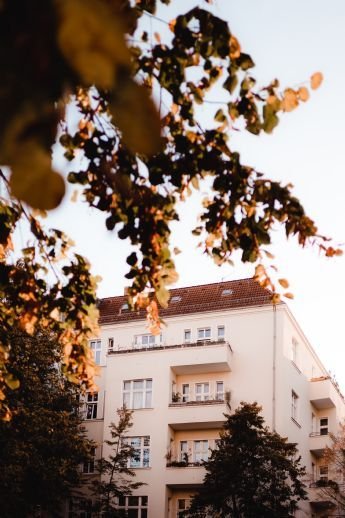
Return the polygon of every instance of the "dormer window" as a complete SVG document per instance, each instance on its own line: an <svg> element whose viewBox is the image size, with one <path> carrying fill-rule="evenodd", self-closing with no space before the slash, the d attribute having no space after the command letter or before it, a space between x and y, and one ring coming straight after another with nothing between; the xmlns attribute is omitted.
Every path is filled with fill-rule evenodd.
<svg viewBox="0 0 345 518"><path fill-rule="evenodd" d="M233 294L233 290L229 289L223 289L223 290L221 294L222 298L224 296L229 296Z"/></svg>
<svg viewBox="0 0 345 518"><path fill-rule="evenodd" d="M176 295L172 297L170 301L170 303L177 303L181 301L182 299L182 297L178 295Z"/></svg>

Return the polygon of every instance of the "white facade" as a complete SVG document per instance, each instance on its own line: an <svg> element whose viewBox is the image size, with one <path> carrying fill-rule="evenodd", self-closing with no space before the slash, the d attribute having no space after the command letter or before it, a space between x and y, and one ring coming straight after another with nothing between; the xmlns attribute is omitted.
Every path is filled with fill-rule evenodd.
<svg viewBox="0 0 345 518"><path fill-rule="evenodd" d="M325 446L331 443L329 433L335 433L345 414L344 400L285 304L274 307L268 303L256 303L255 300L232 307L217 308L199 304L186 313L176 312L164 317L166 324L160 337L149 337L145 319L139 318L118 319L116 314L102 325L99 361L101 365L98 400L86 402L86 422L90 435L99 445L95 456L107 456L109 452L103 442L109 436L109 424L116 419L116 410L125 403L134 410L132 427L129 434L141 454L135 468L137 480L148 484L137 491L138 498L124 502L134 504L131 516L155 518L177 518L178 512L188 505L188 500L203 479L204 470L200 465L201 460L206 459L217 438L230 402L233 410L243 401L251 403L257 401L262 407L266 425L297 445L308 472L307 484L313 486L318 479L327 477L336 479L323 464L322 455ZM327 508L328 502L318 494L318 490L310 487L310 502L303 503L296 516L311 516L320 517L336 515L336 510ZM205 290L213 290L216 285L206 285ZM97 404L97 413L89 406ZM228 282L223 285L228 288L234 283ZM172 290L172 296L180 290ZM248 279L241 282L254 283Z"/></svg>

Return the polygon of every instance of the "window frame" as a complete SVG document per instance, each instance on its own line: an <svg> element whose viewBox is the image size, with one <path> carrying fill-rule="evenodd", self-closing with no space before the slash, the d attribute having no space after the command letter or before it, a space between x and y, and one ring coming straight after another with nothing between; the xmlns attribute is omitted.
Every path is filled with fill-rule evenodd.
<svg viewBox="0 0 345 518"><path fill-rule="evenodd" d="M183 517L185 512L185 511L189 509L191 504L192 498L178 498L176 501L176 517L179 518ZM184 503L183 507L180 506L180 502L184 502Z"/></svg>
<svg viewBox="0 0 345 518"><path fill-rule="evenodd" d="M328 417L323 416L319 418L319 434L325 436L323 435L328 435L329 431L329 421ZM322 425L322 421L326 421L326 423Z"/></svg>
<svg viewBox="0 0 345 518"><path fill-rule="evenodd" d="M118 497L117 500L116 506L118 510L130 511L137 510L137 518L148 518L148 496L140 495L125 495L127 496ZM138 499L137 505L130 505L132 499ZM129 512L127 516L130 516Z"/></svg>
<svg viewBox="0 0 345 518"><path fill-rule="evenodd" d="M216 380L215 385L216 383L215 399L218 401L224 401L225 399L224 381L220 380ZM222 385L222 391L218 390L218 385ZM219 397L220 396L222 397Z"/></svg>
<svg viewBox="0 0 345 518"><path fill-rule="evenodd" d="M133 469L143 469L151 467L151 443L150 436L131 436L124 439L125 444L131 447L133 451L138 452L139 454L128 459L128 468ZM136 445L132 443L136 441L134 440L139 440L139 445Z"/></svg>
<svg viewBox="0 0 345 518"><path fill-rule="evenodd" d="M99 393L97 392L89 392L86 394L85 407L85 420L92 420L97 419L98 408L99 398L98 399Z"/></svg>
<svg viewBox="0 0 345 518"><path fill-rule="evenodd" d="M100 339L94 339L89 341L89 346L90 348L93 352L94 360L96 365L101 365L102 347L102 340Z"/></svg>
<svg viewBox="0 0 345 518"><path fill-rule="evenodd" d="M211 399L210 386L210 382L199 382L195 383L195 401L199 402L212 400ZM197 386L203 387L202 388L201 392L198 392ZM206 392L205 389L206 384L208 386L208 390Z"/></svg>
<svg viewBox="0 0 345 518"><path fill-rule="evenodd" d="M95 467L96 453L96 447L92 447L90 451L92 458L82 463L82 474L85 475L93 475L96 471Z"/></svg>
<svg viewBox="0 0 345 518"><path fill-rule="evenodd" d="M201 463L202 461L206 461L209 459L210 451L209 452L210 447L209 440L207 439L196 439L198 440L193 440L193 462L196 463ZM197 446L199 443L203 446L198 452ZM199 458L196 457L201 457Z"/></svg>
<svg viewBox="0 0 345 518"><path fill-rule="evenodd" d="M190 401L190 384L188 383L184 383L183 382L182 387L181 399L183 403L186 403ZM185 393L185 389L188 388L188 389Z"/></svg>
<svg viewBox="0 0 345 518"><path fill-rule="evenodd" d="M153 408L153 378L147 378L145 379L123 380L122 387L122 395L123 405L127 407L128 409L133 410L148 409ZM134 406L136 400L135 395L142 393L141 402L141 406ZM143 382L143 389L135 389L134 383ZM126 383L130 383L130 388L126 390L125 385ZM148 403L148 396L150 400L150 406ZM126 401L126 395L128 395L128 401ZM149 381L151 385L147 387Z"/></svg>
<svg viewBox="0 0 345 518"><path fill-rule="evenodd" d="M221 325L217 326L217 339L220 341L225 341L225 325ZM220 334L219 330L223 330L222 335Z"/></svg>
<svg viewBox="0 0 345 518"><path fill-rule="evenodd" d="M197 331L197 341L211 341L212 337L212 330L210 326L204 326L206 327L198 328ZM204 336L202 337L199 336L202 331ZM209 336L206 335L210 334L209 335Z"/></svg>
<svg viewBox="0 0 345 518"><path fill-rule="evenodd" d="M297 393L293 390L291 392L291 418L295 421L297 422L298 420L298 403L299 397Z"/></svg>
<svg viewBox="0 0 345 518"><path fill-rule="evenodd" d="M192 334L191 329L185 329L184 332L184 343L191 343L192 339ZM189 339L187 336L189 333Z"/></svg>

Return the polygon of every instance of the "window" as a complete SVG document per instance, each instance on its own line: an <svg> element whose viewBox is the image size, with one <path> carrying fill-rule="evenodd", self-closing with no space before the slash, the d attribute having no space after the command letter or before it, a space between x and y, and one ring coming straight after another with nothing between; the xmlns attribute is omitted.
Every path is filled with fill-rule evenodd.
<svg viewBox="0 0 345 518"><path fill-rule="evenodd" d="M217 335L219 340L224 340L225 336L225 326L218 326L217 331Z"/></svg>
<svg viewBox="0 0 345 518"><path fill-rule="evenodd" d="M182 402L186 403L187 402L189 401L189 384L183 384L182 387Z"/></svg>
<svg viewBox="0 0 345 518"><path fill-rule="evenodd" d="M221 294L221 296L230 296L233 292L233 290L229 289L224 289Z"/></svg>
<svg viewBox="0 0 345 518"><path fill-rule="evenodd" d="M319 467L319 476L320 480L328 480L328 466L326 465L324 465Z"/></svg>
<svg viewBox="0 0 345 518"><path fill-rule="evenodd" d="M292 346L291 353L291 359L293 363L298 364L298 343L296 339L294 338L292 338L292 343L291 348Z"/></svg>
<svg viewBox="0 0 345 518"><path fill-rule="evenodd" d="M224 383L221 381L217 381L216 384L216 400L224 401Z"/></svg>
<svg viewBox="0 0 345 518"><path fill-rule="evenodd" d="M97 419L97 415L98 397L98 393L89 393L87 394L86 409L85 417L87 420L96 419Z"/></svg>
<svg viewBox="0 0 345 518"><path fill-rule="evenodd" d="M96 451L95 448L92 448L90 453L92 457L90 460L84 462L83 465L83 470L82 470L84 474L91 474L95 472L95 455Z"/></svg>
<svg viewBox="0 0 345 518"><path fill-rule="evenodd" d="M68 513L68 518L92 518L92 501L82 498L73 497L69 500Z"/></svg>
<svg viewBox="0 0 345 518"><path fill-rule="evenodd" d="M198 401L205 401L210 399L209 385L208 381L207 383L197 383L195 386L195 400Z"/></svg>
<svg viewBox="0 0 345 518"><path fill-rule="evenodd" d="M134 341L135 346L139 348L148 348L153 347L161 342L162 336L162 335L143 334L141 335L136 335Z"/></svg>
<svg viewBox="0 0 345 518"><path fill-rule="evenodd" d="M133 453L134 453L133 457L129 460L128 467L133 468L146 468L150 466L150 436L144 436L142 437L130 437L125 439L124 442L129 445L133 448Z"/></svg>
<svg viewBox="0 0 345 518"><path fill-rule="evenodd" d="M180 462L189 462L188 447L188 441L180 441L180 451L179 458Z"/></svg>
<svg viewBox="0 0 345 518"><path fill-rule="evenodd" d="M123 303L121 307L121 311L125 311L129 310L129 306L128 303Z"/></svg>
<svg viewBox="0 0 345 518"><path fill-rule="evenodd" d="M202 340L210 340L211 336L211 330L208 326L207 328L199 328L198 331L198 335L197 333L198 338L197 339L201 341Z"/></svg>
<svg viewBox="0 0 345 518"><path fill-rule="evenodd" d="M183 517L185 515L185 511L189 509L191 503L191 499L178 499L177 502L177 518Z"/></svg>
<svg viewBox="0 0 345 518"><path fill-rule="evenodd" d="M178 295L176 295L172 297L170 301L172 303L176 303L181 301L182 299L182 297Z"/></svg>
<svg viewBox="0 0 345 518"><path fill-rule="evenodd" d="M320 425L319 427L320 431L320 435L328 435L328 418L320 418Z"/></svg>
<svg viewBox="0 0 345 518"><path fill-rule="evenodd" d="M298 413L298 396L293 390L291 393L291 417L295 420L297 421Z"/></svg>
<svg viewBox="0 0 345 518"><path fill-rule="evenodd" d="M191 342L191 331L189 328L188 330L184 330L184 342L186 343Z"/></svg>
<svg viewBox="0 0 345 518"><path fill-rule="evenodd" d="M127 380L123 382L123 403L127 408L131 409L152 408L152 379L143 379L141 380Z"/></svg>
<svg viewBox="0 0 345 518"><path fill-rule="evenodd" d="M118 509L122 509L122 510L126 511L126 516L129 518L147 518L148 514L148 496L122 496L118 498Z"/></svg>
<svg viewBox="0 0 345 518"><path fill-rule="evenodd" d="M110 352L114 350L114 338L108 338L108 352Z"/></svg>
<svg viewBox="0 0 345 518"><path fill-rule="evenodd" d="M100 365L101 361L101 340L94 340L90 341L90 347L93 352L94 356L95 363L98 365Z"/></svg>
<svg viewBox="0 0 345 518"><path fill-rule="evenodd" d="M209 447L208 440L197 440L195 441L194 442L194 451L193 462L199 462L208 460L209 454Z"/></svg>

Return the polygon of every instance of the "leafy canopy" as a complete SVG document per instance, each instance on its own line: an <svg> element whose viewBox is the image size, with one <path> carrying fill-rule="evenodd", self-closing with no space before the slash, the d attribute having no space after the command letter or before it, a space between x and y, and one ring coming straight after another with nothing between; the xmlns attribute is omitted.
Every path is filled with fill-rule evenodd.
<svg viewBox="0 0 345 518"><path fill-rule="evenodd" d="M229 144L230 132L242 129L256 135L273 132L282 112L290 112L309 98L307 85L282 90L277 79L265 86L257 86L253 72L254 61L242 48L226 21L215 15L207 2L162 24L163 31L152 36L147 30L147 20L154 17L157 3L169 4L169 0L36 0L3 0L0 7L0 59L2 66L0 97L0 162L11 168L0 173L3 186L0 201L0 319L0 397L3 419L11 418L5 399L14 382L7 372L9 342L6 334L15 324L30 334L38 327L53 330L63 347L65 371L70 379L92 388L95 367L87 341L97 333L96 280L91 277L87 261L71 249L72 243L60 230L45 230L38 214L58 206L65 193L65 181L51 166L51 148L58 137L66 158L75 162L67 180L78 187L86 203L104 213L106 227L131 243L133 249L128 257L129 301L133 308L146 308L151 331L158 334L160 325L158 305L165 307L169 300L168 286L177 280L170 240L170 224L177 219L176 202L187 199L206 177L210 179L212 190L203 204L195 234L199 236L203 251L219 264L230 261L234 251L241 251L243 261L256 263L256 278L265 286L275 289L264 265L272 256L265 248L271 241L271 231L277 224L283 226L287 237L295 235L302 247L310 241L329 257L340 252L327 243L292 192L291 187L271 180L242 162L240 156ZM25 220L32 237L26 248L13 250L13 237ZM77 112L77 127L65 118L66 107L73 102ZM310 79L311 90L317 88L323 79L319 72ZM156 300L147 296L153 290Z"/></svg>
<svg viewBox="0 0 345 518"><path fill-rule="evenodd" d="M10 374L21 383L19 387L8 395L8 405L14 416L10 421L0 421L0 486L1 516L5 518L34 516L39 508L50 516L62 516L61 506L80 482L80 464L89 460L93 443L87 439L78 414L79 406L77 400L78 388L66 380L59 367L61 360L61 349L55 340L43 333L31 337L22 332L11 332L10 370Z"/></svg>
<svg viewBox="0 0 345 518"><path fill-rule="evenodd" d="M293 511L298 508L298 501L306 498L306 491L302 479L305 474L305 468L301 467L296 446L264 426L264 420L260 413L261 408L256 404L241 403L240 407L233 414L228 416L217 449L213 450L210 459L205 462L206 473L203 484L197 495L193 498L190 510L186 516L197 517L218 516L224 518L264 518L293 517Z"/></svg>

